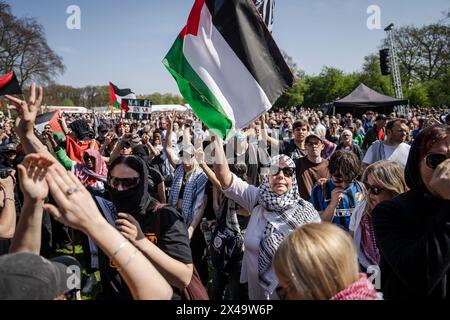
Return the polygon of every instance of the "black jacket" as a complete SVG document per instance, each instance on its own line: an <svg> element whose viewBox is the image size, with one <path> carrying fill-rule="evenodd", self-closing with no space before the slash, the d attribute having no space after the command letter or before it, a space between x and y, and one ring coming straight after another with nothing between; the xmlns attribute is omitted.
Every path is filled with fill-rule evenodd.
<svg viewBox="0 0 450 320"><path fill-rule="evenodd" d="M429 194L418 191L410 191L391 200L380 204L373 210L373 221L377 243L381 256L380 264L382 289L385 299L389 300L396 299L410 299L423 298L435 300L450 300L450 201L435 198Z"/></svg>
<svg viewBox="0 0 450 320"><path fill-rule="evenodd" d="M450 300L450 200L446 200L435 197L427 190L421 179L419 165L421 158L419 148L425 135L421 133L413 143L405 170L405 180L411 190L391 200L381 203L373 210L373 221L377 244L380 251L381 259L380 263L382 291L385 299L411 299Z"/></svg>

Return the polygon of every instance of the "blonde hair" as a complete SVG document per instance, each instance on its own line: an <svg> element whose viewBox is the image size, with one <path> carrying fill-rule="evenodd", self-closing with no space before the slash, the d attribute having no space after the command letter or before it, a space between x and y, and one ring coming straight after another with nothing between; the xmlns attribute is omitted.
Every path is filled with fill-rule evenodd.
<svg viewBox="0 0 450 320"><path fill-rule="evenodd" d="M395 196L405 192L409 190L406 184L404 176L404 169L398 162L389 160L382 160L371 165L367 167L363 175L363 181L367 180L369 175L373 181L376 186L390 192ZM367 201L366 212L371 212L374 206L370 199L370 197L366 197Z"/></svg>
<svg viewBox="0 0 450 320"><path fill-rule="evenodd" d="M308 300L328 300L341 291L359 279L359 268L356 251L353 242L345 231L329 222L320 224L309 224L302 226L291 233L280 245L273 259L273 267L278 277L289 282L291 290L295 290L297 299Z"/></svg>

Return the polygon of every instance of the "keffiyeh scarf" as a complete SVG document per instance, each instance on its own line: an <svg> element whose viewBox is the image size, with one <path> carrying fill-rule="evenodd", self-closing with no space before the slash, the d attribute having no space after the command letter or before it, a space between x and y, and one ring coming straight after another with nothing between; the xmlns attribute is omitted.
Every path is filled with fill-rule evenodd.
<svg viewBox="0 0 450 320"><path fill-rule="evenodd" d="M278 247L288 234L303 224L320 221L318 214L311 204L302 199L299 194L295 171L292 180L292 188L282 195L278 195L271 190L269 183L269 179L267 176L258 189L260 194L258 202L265 210L264 216L268 222L265 229L263 237L260 243L260 249L258 261L259 280L261 285L267 292L271 293L275 290L277 283L275 279L271 279L270 274L272 263L272 259ZM273 158L270 165L278 168L280 160L284 161L287 167L295 168L295 164L292 159L284 155L280 155Z"/></svg>

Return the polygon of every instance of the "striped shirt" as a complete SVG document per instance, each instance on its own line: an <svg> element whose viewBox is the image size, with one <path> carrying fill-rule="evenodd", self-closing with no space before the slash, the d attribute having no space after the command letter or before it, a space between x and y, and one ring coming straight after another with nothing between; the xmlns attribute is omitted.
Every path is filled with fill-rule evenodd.
<svg viewBox="0 0 450 320"><path fill-rule="evenodd" d="M363 198L363 190L360 183L356 182L352 182L344 191L344 196L336 208L332 222L337 225L343 227L347 231L349 231L350 219L353 212L356 207ZM331 196L332 192L335 188L335 187L330 178L323 186L317 185L313 188L310 201L316 209L316 210L321 211L325 210L331 201Z"/></svg>

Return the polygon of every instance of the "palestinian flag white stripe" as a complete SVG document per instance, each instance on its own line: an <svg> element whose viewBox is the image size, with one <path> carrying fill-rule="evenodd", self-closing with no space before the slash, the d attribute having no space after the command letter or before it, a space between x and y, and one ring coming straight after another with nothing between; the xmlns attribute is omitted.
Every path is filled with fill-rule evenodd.
<svg viewBox="0 0 450 320"><path fill-rule="evenodd" d="M235 127L242 128L269 109L283 91L293 84L294 79L280 52L251 0L196 0L186 25L163 61L166 67L176 80L182 94L199 118L212 130L224 138L228 130Z"/></svg>
<svg viewBox="0 0 450 320"><path fill-rule="evenodd" d="M201 13L198 34L195 36L187 34L184 40L184 53L185 57L193 69L201 79L208 87L218 100L228 117L236 128L241 128L246 126L258 116L273 107L263 90L245 66L232 50L213 24L211 15L207 6L203 6ZM247 108L232 108L232 106L254 106L250 113Z"/></svg>

